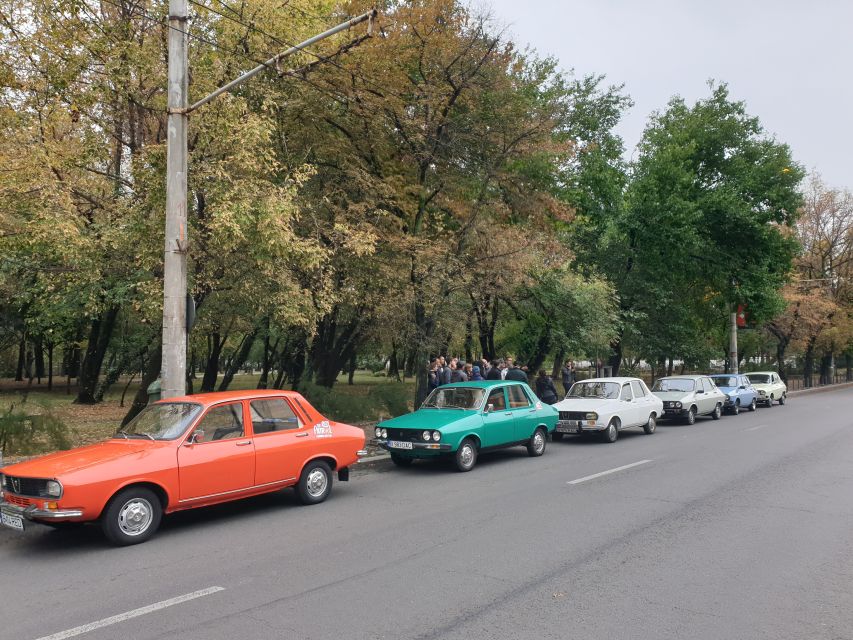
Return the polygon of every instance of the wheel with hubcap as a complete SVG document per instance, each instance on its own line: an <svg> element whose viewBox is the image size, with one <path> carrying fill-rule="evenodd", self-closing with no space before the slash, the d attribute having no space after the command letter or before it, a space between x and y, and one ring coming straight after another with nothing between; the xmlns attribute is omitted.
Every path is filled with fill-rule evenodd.
<svg viewBox="0 0 853 640"><path fill-rule="evenodd" d="M315 460L308 463L303 470L296 488L298 497L303 504L308 505L316 504L324 501L331 492L333 480L331 470L329 466L325 461L319 460Z"/></svg>
<svg viewBox="0 0 853 640"><path fill-rule="evenodd" d="M409 467L413 464L414 460L413 458L399 455L400 454L391 453L390 456L393 464L399 467Z"/></svg>
<svg viewBox="0 0 853 640"><path fill-rule="evenodd" d="M722 413L722 409L721 404L718 403L715 407L714 411L712 412L711 416L713 420L719 420L721 417Z"/></svg>
<svg viewBox="0 0 853 640"><path fill-rule="evenodd" d="M101 517L101 526L105 536L113 545L124 546L141 543L149 539L158 529L162 516L162 505L157 495L149 489L142 487L130 487L115 495L108 504Z"/></svg>
<svg viewBox="0 0 853 640"><path fill-rule="evenodd" d="M472 438L466 438L460 444L455 455L455 465L458 471L463 472L469 471L475 466L477 458L477 448Z"/></svg>
<svg viewBox="0 0 853 640"><path fill-rule="evenodd" d="M617 424L616 419L612 419L603 433L603 439L606 441L604 442L613 443L618 439L618 428Z"/></svg>
<svg viewBox="0 0 853 640"><path fill-rule="evenodd" d="M786 402L786 394L782 394L779 399L778 401L780 405L784 405Z"/></svg>
<svg viewBox="0 0 853 640"><path fill-rule="evenodd" d="M772 408L774 400L774 398L772 394L771 394L766 402L766 406L769 408Z"/></svg>
<svg viewBox="0 0 853 640"><path fill-rule="evenodd" d="M654 434L656 427L656 416L653 414L651 414L647 422L643 427L646 434Z"/></svg>
<svg viewBox="0 0 853 640"><path fill-rule="evenodd" d="M737 416L740 412L740 401L738 398L735 403L732 410L733 415Z"/></svg>
<svg viewBox="0 0 853 640"><path fill-rule="evenodd" d="M689 426L695 424L696 418L696 411L695 407L691 407L688 411L686 418L686 422Z"/></svg>
<svg viewBox="0 0 853 640"><path fill-rule="evenodd" d="M757 402L754 396L748 410L752 412L756 411L757 407Z"/></svg>
<svg viewBox="0 0 853 640"><path fill-rule="evenodd" d="M542 427L538 427L531 436L526 446L529 456L534 457L539 457L545 452L547 440L547 432Z"/></svg>

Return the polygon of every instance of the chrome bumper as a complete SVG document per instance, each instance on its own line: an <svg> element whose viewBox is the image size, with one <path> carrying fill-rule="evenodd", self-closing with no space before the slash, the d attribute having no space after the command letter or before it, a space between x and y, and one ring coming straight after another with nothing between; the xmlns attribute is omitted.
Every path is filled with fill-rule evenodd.
<svg viewBox="0 0 853 640"><path fill-rule="evenodd" d="M53 520L82 517L84 512L80 509L48 510L37 508L35 504L25 507L8 502L0 498L0 510L9 514L22 517L28 520Z"/></svg>
<svg viewBox="0 0 853 640"><path fill-rule="evenodd" d="M356 454L359 458L365 457L368 455L368 451L365 449L360 449L362 450L358 450Z"/></svg>

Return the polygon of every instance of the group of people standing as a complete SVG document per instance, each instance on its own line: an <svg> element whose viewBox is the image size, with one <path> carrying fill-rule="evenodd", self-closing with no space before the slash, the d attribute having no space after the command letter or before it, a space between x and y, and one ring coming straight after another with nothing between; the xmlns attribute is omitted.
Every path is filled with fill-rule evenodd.
<svg viewBox="0 0 853 640"><path fill-rule="evenodd" d="M428 372L429 392L442 385L451 383L484 380L512 380L529 383L527 366L520 366L511 356L490 361L482 359L475 364L466 362L455 357L447 359L442 355L431 361ZM535 382L535 391L540 400L547 404L554 404L560 399L554 382L544 369L540 369ZM574 361L567 360L561 369L562 383L566 394L575 380Z"/></svg>

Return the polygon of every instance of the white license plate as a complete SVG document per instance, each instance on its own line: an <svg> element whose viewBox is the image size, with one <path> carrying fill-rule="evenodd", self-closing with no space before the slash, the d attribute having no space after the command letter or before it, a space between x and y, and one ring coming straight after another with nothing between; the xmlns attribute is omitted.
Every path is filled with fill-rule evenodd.
<svg viewBox="0 0 853 640"><path fill-rule="evenodd" d="M16 515L10 514L4 512L0 512L0 524L20 531L24 531L24 525L22 517Z"/></svg>
<svg viewBox="0 0 853 640"><path fill-rule="evenodd" d="M411 450L413 447L411 442L399 441L387 440L387 446L391 448L403 449L407 449Z"/></svg>
<svg viewBox="0 0 853 640"><path fill-rule="evenodd" d="M582 421L570 420L564 421L558 421L556 428L556 432L567 433L576 433L580 431L582 426Z"/></svg>

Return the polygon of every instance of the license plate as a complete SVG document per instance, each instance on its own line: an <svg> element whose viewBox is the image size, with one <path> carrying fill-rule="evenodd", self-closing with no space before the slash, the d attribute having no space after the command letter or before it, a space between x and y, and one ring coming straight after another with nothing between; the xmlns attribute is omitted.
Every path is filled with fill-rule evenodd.
<svg viewBox="0 0 853 640"><path fill-rule="evenodd" d="M24 529L24 525L22 517L4 512L0 512L0 524L16 530L23 531Z"/></svg>
<svg viewBox="0 0 853 640"><path fill-rule="evenodd" d="M388 448L407 449L412 450L412 442L401 441L397 441L389 440L387 443Z"/></svg>
<svg viewBox="0 0 853 640"><path fill-rule="evenodd" d="M566 420L564 421L558 421L555 431L562 433L580 433L582 429L583 422L574 420Z"/></svg>

